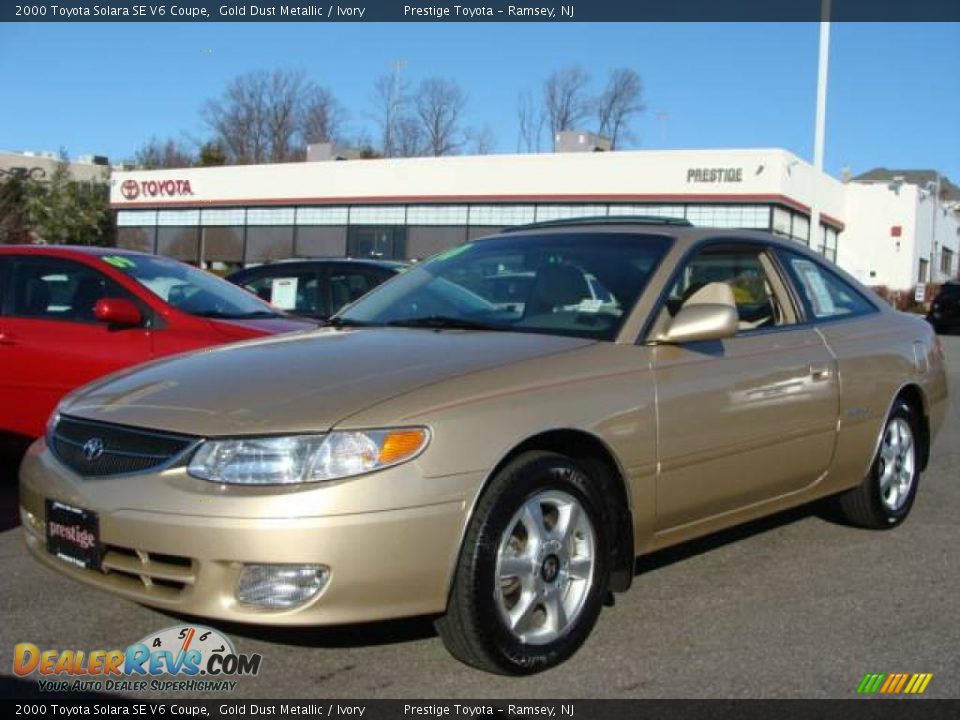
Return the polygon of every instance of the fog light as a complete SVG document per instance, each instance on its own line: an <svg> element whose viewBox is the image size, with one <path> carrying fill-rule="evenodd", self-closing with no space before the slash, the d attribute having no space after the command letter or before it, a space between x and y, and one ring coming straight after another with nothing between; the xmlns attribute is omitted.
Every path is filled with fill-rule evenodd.
<svg viewBox="0 0 960 720"><path fill-rule="evenodd" d="M269 608L290 608L304 603L315 597L325 586L331 574L328 567L317 565L247 565L242 568L236 591L237 597L241 603Z"/></svg>

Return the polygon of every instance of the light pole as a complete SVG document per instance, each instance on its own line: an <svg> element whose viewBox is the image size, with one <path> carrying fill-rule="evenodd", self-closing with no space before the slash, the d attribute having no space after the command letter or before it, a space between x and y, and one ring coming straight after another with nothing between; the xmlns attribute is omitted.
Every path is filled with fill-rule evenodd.
<svg viewBox="0 0 960 720"><path fill-rule="evenodd" d="M815 173L811 205L810 229L811 247L816 250L815 240L818 244L820 240L820 215L818 186L820 176L823 172L825 134L826 104L829 54L830 28L830 0L821 0L821 17L819 39L819 54L816 111L814 149L814 161Z"/></svg>

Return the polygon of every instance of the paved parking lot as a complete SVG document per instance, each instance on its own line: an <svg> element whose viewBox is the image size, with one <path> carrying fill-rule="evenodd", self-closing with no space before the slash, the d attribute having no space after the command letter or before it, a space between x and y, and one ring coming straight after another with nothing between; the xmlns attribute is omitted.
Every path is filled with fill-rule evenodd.
<svg viewBox="0 0 960 720"><path fill-rule="evenodd" d="M910 520L895 532L877 533L835 525L815 508L805 508L643 559L632 591L604 612L588 644L565 666L532 678L508 679L475 672L450 659L427 619L336 629L301 631L224 627L241 652L258 652L264 656L261 676L241 681L234 697L439 697L462 698L688 697L851 697L865 672L933 672L926 696L960 696L960 521L960 394L953 394L950 418L936 445ZM0 496L0 571L2 582L0 638L0 679L4 694L33 692L32 683L16 683L10 676L14 643L29 641L41 647L99 649L122 646L178 621L174 618L68 581L28 559L15 520L15 491L11 470L6 471ZM960 388L960 338L944 338L953 389Z"/></svg>

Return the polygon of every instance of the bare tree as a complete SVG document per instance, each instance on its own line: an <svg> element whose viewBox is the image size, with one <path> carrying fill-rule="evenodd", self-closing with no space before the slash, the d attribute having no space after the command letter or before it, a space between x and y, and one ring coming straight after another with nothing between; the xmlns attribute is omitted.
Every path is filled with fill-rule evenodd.
<svg viewBox="0 0 960 720"><path fill-rule="evenodd" d="M407 85L397 69L394 73L380 76L374 81L373 103L374 109L373 114L374 120L379 127L381 135L381 154L385 157L393 157L399 154L397 148L399 127L403 122L409 102Z"/></svg>
<svg viewBox="0 0 960 720"><path fill-rule="evenodd" d="M485 124L478 129L473 129L469 132L470 142L470 153L477 155L486 155L494 153L496 145L496 139L492 129L488 124Z"/></svg>
<svg viewBox="0 0 960 720"><path fill-rule="evenodd" d="M543 84L543 104L548 119L552 141L559 131L576 129L590 116L591 100L589 96L589 75L581 66L570 66L553 72Z"/></svg>
<svg viewBox="0 0 960 720"><path fill-rule="evenodd" d="M467 141L466 133L461 126L463 113L467 100L466 94L455 81L441 78L427 78L421 82L413 101L414 113L421 124L426 143L426 153L435 156L455 155Z"/></svg>
<svg viewBox="0 0 960 720"><path fill-rule="evenodd" d="M411 115L405 114L397 118L393 143L393 157L414 157L427 154L428 141L418 120Z"/></svg>
<svg viewBox="0 0 960 720"><path fill-rule="evenodd" d="M300 131L306 144L321 142L334 142L340 135L345 119L345 111L330 91L323 87L315 86L308 90L301 99Z"/></svg>
<svg viewBox="0 0 960 720"><path fill-rule="evenodd" d="M596 110L599 134L610 139L612 149L617 149L623 141L631 139L632 135L630 124L633 119L646 109L642 99L643 91L642 81L638 73L629 68L620 68L611 71L605 88L596 101Z"/></svg>
<svg viewBox="0 0 960 720"><path fill-rule="evenodd" d="M153 137L145 143L135 152L133 164L143 169L158 169L190 167L195 164L195 158L193 153L181 143L171 138L164 140Z"/></svg>
<svg viewBox="0 0 960 720"><path fill-rule="evenodd" d="M532 95L528 90L519 94L517 107L518 127L518 139L517 148L518 152L536 153L541 150L541 140L545 118L542 108L538 107Z"/></svg>
<svg viewBox="0 0 960 720"><path fill-rule="evenodd" d="M340 123L339 105L330 92L309 80L303 70L280 69L272 71L257 71L236 77L227 86L219 99L208 101L203 110L203 115L214 136L212 140L223 149L229 162L235 164L252 164L298 160L304 157L308 139L329 139Z"/></svg>

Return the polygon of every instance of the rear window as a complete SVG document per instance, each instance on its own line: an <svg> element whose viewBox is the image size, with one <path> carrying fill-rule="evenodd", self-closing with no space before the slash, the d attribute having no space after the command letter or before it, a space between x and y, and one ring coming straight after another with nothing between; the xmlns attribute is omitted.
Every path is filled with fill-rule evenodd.
<svg viewBox="0 0 960 720"><path fill-rule="evenodd" d="M946 284L942 286L938 294L940 297L954 299L960 297L960 284L952 284Z"/></svg>

